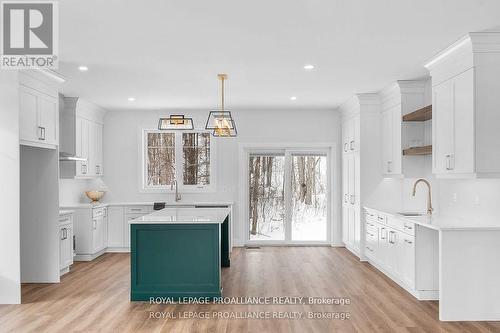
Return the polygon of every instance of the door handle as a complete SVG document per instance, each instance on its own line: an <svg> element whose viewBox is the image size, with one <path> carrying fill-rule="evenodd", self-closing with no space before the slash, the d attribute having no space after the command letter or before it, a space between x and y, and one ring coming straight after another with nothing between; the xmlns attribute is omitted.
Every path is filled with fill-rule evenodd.
<svg viewBox="0 0 500 333"><path fill-rule="evenodd" d="M345 152L349 151L347 149L347 143L348 142L344 143L344 152Z"/></svg>
<svg viewBox="0 0 500 333"><path fill-rule="evenodd" d="M409 244L412 244L413 242L406 239L404 241Z"/></svg>
<svg viewBox="0 0 500 333"><path fill-rule="evenodd" d="M344 203L348 203L348 195L346 192L344 195Z"/></svg>
<svg viewBox="0 0 500 333"><path fill-rule="evenodd" d="M353 140L351 141L350 142L350 150L354 150L354 145L355 141Z"/></svg>
<svg viewBox="0 0 500 333"><path fill-rule="evenodd" d="M93 223L93 228L95 231L97 224L97 222L94 218Z"/></svg>
<svg viewBox="0 0 500 333"><path fill-rule="evenodd" d="M387 171L388 173L392 172L392 167L391 169L392 161L388 161L387 164Z"/></svg>
<svg viewBox="0 0 500 333"><path fill-rule="evenodd" d="M354 195L350 195L350 202L353 206L355 203L355 196Z"/></svg>

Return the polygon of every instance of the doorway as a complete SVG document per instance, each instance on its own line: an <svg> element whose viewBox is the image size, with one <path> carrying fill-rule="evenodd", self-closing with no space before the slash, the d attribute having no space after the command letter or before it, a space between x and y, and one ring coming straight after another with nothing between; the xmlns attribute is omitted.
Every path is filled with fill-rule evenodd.
<svg viewBox="0 0 500 333"><path fill-rule="evenodd" d="M247 153L247 184L246 188L247 222L247 243L257 245L276 245L299 244L305 245L324 244L329 244L330 240L330 173L330 149L290 149L264 150L253 149Z"/></svg>

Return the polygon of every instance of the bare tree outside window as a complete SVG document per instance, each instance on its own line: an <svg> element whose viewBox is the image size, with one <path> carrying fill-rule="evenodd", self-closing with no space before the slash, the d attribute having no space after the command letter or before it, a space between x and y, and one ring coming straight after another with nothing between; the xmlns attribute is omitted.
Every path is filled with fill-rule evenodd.
<svg viewBox="0 0 500 333"><path fill-rule="evenodd" d="M183 151L183 156L184 160L183 167L183 185L210 185L210 133L182 133Z"/></svg>
<svg viewBox="0 0 500 333"><path fill-rule="evenodd" d="M147 187L164 186L171 184L175 178L175 135L172 133L147 133Z"/></svg>

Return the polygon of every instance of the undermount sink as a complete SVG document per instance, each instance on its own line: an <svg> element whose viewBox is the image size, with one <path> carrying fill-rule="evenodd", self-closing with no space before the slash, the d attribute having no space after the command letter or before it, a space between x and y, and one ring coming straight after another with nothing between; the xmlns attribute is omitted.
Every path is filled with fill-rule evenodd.
<svg viewBox="0 0 500 333"><path fill-rule="evenodd" d="M398 214L408 217L415 217L424 216L427 214L423 213L409 212L402 212L398 213Z"/></svg>

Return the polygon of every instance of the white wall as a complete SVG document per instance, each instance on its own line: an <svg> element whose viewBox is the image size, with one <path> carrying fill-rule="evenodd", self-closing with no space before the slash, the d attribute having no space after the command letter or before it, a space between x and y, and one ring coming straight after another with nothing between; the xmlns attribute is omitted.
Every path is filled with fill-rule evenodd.
<svg viewBox="0 0 500 333"><path fill-rule="evenodd" d="M238 143L270 143L275 144L284 143L338 143L340 139L340 131L339 118L336 111L329 110L300 111L296 110L245 110L233 112L238 131L238 138L217 139L217 192L207 194L183 194L183 200L210 201L230 201L235 202L235 212L238 212ZM137 201L173 201L173 194L140 193L141 182L140 173L142 151L140 145L141 140L140 131L145 128L156 128L159 117L168 113L153 111L113 111L106 114L104 128L104 181L110 190L106 194L105 201L113 202L122 201L128 202ZM71 194L73 190L80 191L88 184L76 184L75 181L61 182L61 193L65 193L61 199L66 203L66 198L82 198L79 194ZM208 110L180 111L194 118L195 128L204 128ZM234 225L235 244L240 245L245 234L244 222L236 219ZM337 206L334 212L338 212Z"/></svg>
<svg viewBox="0 0 500 333"><path fill-rule="evenodd" d="M20 271L19 201L20 194L19 165L19 116L18 93L18 72L4 70L0 76L0 183L2 187L0 194L0 209L2 213L0 239L0 304L18 304L21 300Z"/></svg>

